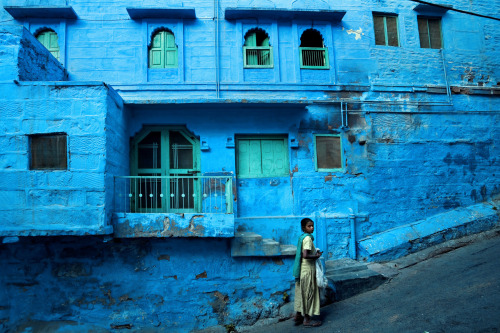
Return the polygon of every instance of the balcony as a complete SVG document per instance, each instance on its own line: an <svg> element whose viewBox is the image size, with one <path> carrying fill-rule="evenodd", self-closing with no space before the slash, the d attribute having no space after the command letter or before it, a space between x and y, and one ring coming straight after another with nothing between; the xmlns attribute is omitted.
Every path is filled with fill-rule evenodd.
<svg viewBox="0 0 500 333"><path fill-rule="evenodd" d="M233 175L215 176L183 176L114 176L114 206L113 223L116 237L234 237L233 196Z"/></svg>

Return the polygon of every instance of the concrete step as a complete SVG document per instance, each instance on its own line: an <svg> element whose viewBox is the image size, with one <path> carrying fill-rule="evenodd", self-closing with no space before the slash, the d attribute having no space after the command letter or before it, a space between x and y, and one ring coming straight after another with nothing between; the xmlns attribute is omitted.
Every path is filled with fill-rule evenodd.
<svg viewBox="0 0 500 333"><path fill-rule="evenodd" d="M358 261L350 259L339 259L341 260L327 261L325 265L326 269L325 275L330 282L335 286L335 300L343 300L364 292L375 289L382 284L387 281L388 277L376 271L369 268L367 263L358 262Z"/></svg>
<svg viewBox="0 0 500 333"><path fill-rule="evenodd" d="M294 245L280 245L280 250L282 255L285 256L294 256L296 255L297 247Z"/></svg>
<svg viewBox="0 0 500 333"><path fill-rule="evenodd" d="M232 240L231 247L231 254L233 257L248 256L288 256L295 255L296 247L292 245L281 245L278 241L271 239L265 239L259 234L252 232L240 232L235 234L235 236Z"/></svg>

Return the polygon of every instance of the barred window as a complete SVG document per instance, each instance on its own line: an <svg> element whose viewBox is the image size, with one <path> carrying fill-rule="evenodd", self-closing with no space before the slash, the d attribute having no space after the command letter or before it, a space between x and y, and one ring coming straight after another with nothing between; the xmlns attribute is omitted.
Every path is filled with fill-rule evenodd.
<svg viewBox="0 0 500 333"><path fill-rule="evenodd" d="M420 40L420 44L421 48L429 48L438 49L442 48L441 25L441 18L432 18L418 17L418 27Z"/></svg>
<svg viewBox="0 0 500 333"><path fill-rule="evenodd" d="M302 35L300 40L301 42L299 49L300 53L300 64L301 68L308 69L329 69L328 50L324 45L322 36L317 30L313 29L307 29Z"/></svg>
<svg viewBox="0 0 500 333"><path fill-rule="evenodd" d="M30 170L67 170L67 134L50 134L30 135Z"/></svg>
<svg viewBox="0 0 500 333"><path fill-rule="evenodd" d="M399 46L398 27L397 16L393 15L378 15L374 14L373 17L374 22L375 40L375 45L395 46Z"/></svg>

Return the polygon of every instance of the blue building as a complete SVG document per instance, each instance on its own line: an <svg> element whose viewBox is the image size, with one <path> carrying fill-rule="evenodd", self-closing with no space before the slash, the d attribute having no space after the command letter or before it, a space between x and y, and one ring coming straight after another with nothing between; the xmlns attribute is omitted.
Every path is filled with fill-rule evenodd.
<svg viewBox="0 0 500 333"><path fill-rule="evenodd" d="M500 131L500 3L484 1L382 1L238 0L190 1L2 0L0 15L0 259L0 330L29 327L45 322L61 321L78 329L156 329L160 331L195 331L219 325L247 326L265 318L289 317L293 309L289 300L293 290L292 265L302 217L310 217L316 222L315 241L328 261L348 257L363 260L389 259L446 239L498 226Z"/></svg>

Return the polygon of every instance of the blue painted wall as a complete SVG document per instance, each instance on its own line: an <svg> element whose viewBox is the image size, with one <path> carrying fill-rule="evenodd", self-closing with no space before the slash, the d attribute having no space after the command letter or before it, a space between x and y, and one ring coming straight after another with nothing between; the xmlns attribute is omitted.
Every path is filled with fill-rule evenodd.
<svg viewBox="0 0 500 333"><path fill-rule="evenodd" d="M20 236L19 243L9 244L16 238L4 238L0 248L0 331L36 320L81 322L105 328L129 324L138 329L152 327L185 331L226 324L249 325L262 318L290 315L292 310L284 294L292 295L291 257L231 257L231 237L241 232L253 232L284 245L294 244L300 232L299 220L306 215L316 219L316 242L329 259L347 257L355 251L350 245L352 232L359 239L449 211L499 197L500 115L500 32L497 21L452 11L416 10L414 1L221 1L217 11L213 1L142 1L52 0L50 6L70 6L79 18L35 17L13 17L0 7L0 199L0 236ZM209 147L200 152L201 173L232 175L234 214L194 216L189 215L125 214L117 204L116 176L130 176L130 141L145 125L183 126ZM238 135L284 135L288 138L289 176L237 179L236 174L236 150L232 144ZM67 171L30 171L28 167L28 134L63 132L69 135L69 166ZM273 69L244 69L242 48L246 32L256 27L266 30L273 50ZM173 32L178 49L178 68L148 70L147 55L152 33L163 26ZM302 32L312 27L321 33L329 54L329 70L301 70L298 49ZM334 172L315 171L314 134L335 134L341 137L344 170ZM374 41L372 12L398 14L400 47L377 46ZM416 16L441 16L444 49L420 49ZM196 19L130 18L126 7L195 7ZM500 12L497 2L460 0L439 3L488 16ZM61 56L59 64L32 35L48 27L58 33ZM262 17L225 20L226 9L250 8L274 9L281 19ZM306 9L346 11L342 19L318 20L291 17ZM49 2L30 0L1 0L2 6L48 6ZM350 230L353 218L357 228ZM179 228L170 227L177 220Z"/></svg>

